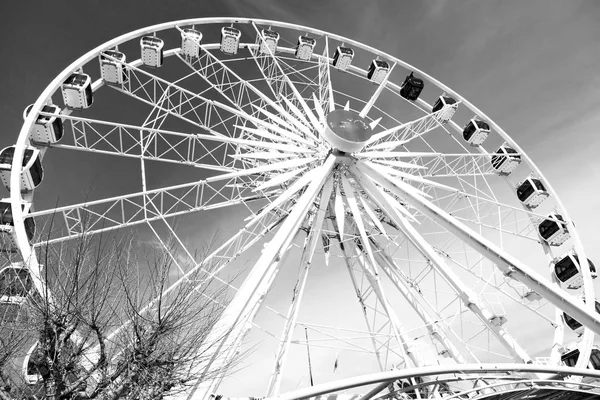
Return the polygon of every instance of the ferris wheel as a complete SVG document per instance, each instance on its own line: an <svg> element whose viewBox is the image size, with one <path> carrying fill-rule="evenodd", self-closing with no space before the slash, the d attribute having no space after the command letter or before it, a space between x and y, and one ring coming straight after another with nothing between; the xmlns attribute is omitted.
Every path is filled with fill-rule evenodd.
<svg viewBox="0 0 600 400"><path fill-rule="evenodd" d="M595 266L587 258L574 225L549 182L516 142L485 114L452 89L400 59L349 38L294 24L241 18L205 18L165 23L128 33L91 50L61 72L24 114L25 122L15 145L0 151L0 175L11 196L0 201L3 246L20 254L23 262L2 268L0 279L27 281L27 288L0 299L5 314L16 318L32 288L43 289L36 252L37 243L59 242L116 229L146 233L164 245L166 236L174 237L183 253L192 259L194 241L218 227L229 235L215 251L181 276L180 283L197 270L223 283L232 297L209 338L215 345L209 369L223 365L239 352L251 349L244 369L206 383L198 369L199 383L189 398L206 398L210 395L304 398L349 389L363 392L365 399L390 393L399 398L490 396L509 391L591 389L600 376L600 351L594 345L594 335L600 333L594 293ZM93 163L100 190L89 199L70 186L81 165ZM63 194L60 204L43 196L48 179ZM50 221L53 230L35 234ZM557 377L586 376L581 382Z"/></svg>

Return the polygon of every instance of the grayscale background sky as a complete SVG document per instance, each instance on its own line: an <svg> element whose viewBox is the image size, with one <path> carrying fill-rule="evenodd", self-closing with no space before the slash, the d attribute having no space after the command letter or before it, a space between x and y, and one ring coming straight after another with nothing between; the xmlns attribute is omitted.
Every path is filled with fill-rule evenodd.
<svg viewBox="0 0 600 400"><path fill-rule="evenodd" d="M598 157L600 145L600 2L592 0L532 0L488 1L476 0L400 1L319 0L189 1L145 1L103 0L73 1L56 0L50 1L0 1L0 148L14 144L21 126L23 109L35 100L51 80L69 64L84 53L110 39L141 27L178 19L218 16L252 17L290 22L340 34L380 49L402 59L433 76L464 96L498 123L530 156L554 187L577 226L589 258L600 263L600 164ZM103 166L92 159L86 165L58 166L66 181L69 177L69 169L87 169L91 180ZM47 202L63 194L50 185L43 185L43 195ZM73 182L69 184L87 186L88 182ZM51 173L53 165L49 164L46 172Z"/></svg>

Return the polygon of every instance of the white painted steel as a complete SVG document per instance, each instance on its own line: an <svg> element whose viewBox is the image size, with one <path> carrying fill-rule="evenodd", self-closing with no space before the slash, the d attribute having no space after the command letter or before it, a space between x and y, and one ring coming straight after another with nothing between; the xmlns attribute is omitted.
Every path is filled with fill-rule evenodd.
<svg viewBox="0 0 600 400"><path fill-rule="evenodd" d="M198 210L237 204L259 198L275 198L274 202L252 218L246 226L257 228L275 212L288 206L291 200L299 199L303 203L292 208L293 217L286 218L280 231L285 233L273 240L257 264L251 276L259 276L256 285L244 284L228 310L218 329L236 331L223 345L226 350L224 355L215 356L216 365L224 364L237 349L259 306L270 285L301 224L332 168L346 171L344 167L357 161L352 157L329 158L323 165L325 150L302 159L280 160L300 154L314 153L311 149L321 145L320 133L326 113L332 111L335 105L331 76L329 42L333 40L393 62L392 68L360 113L367 115L383 92L398 92L400 86L388 80L394 67L408 69L454 98L488 123L492 129L520 154L524 162L544 183L566 221L575 249L581 259L585 296L593 299L593 287L585 252L572 222L550 184L518 145L495 123L460 95L425 73L392 56L347 38L306 27L273 21L238 18L204 18L178 21L147 27L121 36L93 49L74 62L55 78L36 101L20 132L13 161L11 180L11 198L17 243L21 255L27 264L38 292L44 288L35 254L27 240L20 206L22 199L32 201L33 192L21 195L18 173L30 132L41 109L70 74L81 69L104 51L134 39L186 25L221 24L251 24L256 32L256 42L241 45L249 50L273 96L265 94L252 83L246 81L210 52L188 60L180 56L179 49L165 50L164 57L176 55L197 75L226 97L227 83L216 81L199 67L205 62L259 97L262 103L249 105L228 96L230 106L188 90L177 82L170 82L140 68L140 60L128 63L128 72L155 85L166 85L161 99L133 93L123 85L119 90L135 99L152 105L159 115L172 115L185 120L163 103L172 90L206 108L225 111L257 126L236 127L247 136L253 135L268 139L257 146L255 141L227 135L211 127L209 118L194 124L209 133L193 135L161 129L164 119L147 117L147 125L138 126L72 116L69 110L62 111L64 118L88 127L101 126L115 129L116 134L131 129L139 136L137 154L118 147L115 151L95 149L93 145L70 146L58 143L51 146L139 158L142 171L142 192L61 208L67 221L71 211L92 210L95 205L114 203L123 205L129 198L140 197L143 202L144 219L117 221L114 227L94 230L98 232L165 218ZM495 174L488 164L490 156L481 146L479 155L465 154L404 153L393 150L414 140L425 138L427 133L440 128L439 117L448 110L441 110L410 122L403 123L374 136L363 153L356 155L378 165L386 176L370 170L364 175L355 169L355 176L379 182L396 195L410 199L411 205L434 220L443 222L449 230L493 259L506 274L519 280L587 326L578 367L585 365L590 354L593 332L600 333L600 323L593 313L594 302L588 302L585 311L545 279L535 274L525 265L513 259L445 213L432 207L426 195L407 185L396 185L398 177L463 196L466 191L460 188L449 189L440 183L428 180L431 176L486 176ZM372 269L368 278L382 303L386 305L386 295L378 284L377 266L382 267L389 276L396 267L376 242L364 223L371 221L387 237L386 229L370 207L352 187L347 175L342 171L335 186L335 206L329 208L337 218L340 241L350 240L344 226L347 205L366 250L358 255L365 270ZM320 88L318 95L301 95L277 57L294 54L294 50L278 44L275 55L272 47L267 45L258 25L297 30L326 40L323 55L311 54L319 71L318 80ZM256 198L237 196L216 204L194 202L185 211L169 212L157 207L152 196L187 188L198 188L219 181L239 178L284 169L290 170L263 183ZM192 143L217 142L229 145L236 149L232 158L248 164L265 159L268 164L240 170L223 164L147 155L149 145L155 134L165 138L186 138ZM145 177L145 159L158 159L165 161L221 171L221 175L199 182L147 191ZM393 222L402 226L406 236L420 247L423 253L449 281L460 282L444 272L445 263L406 218L418 223L412 214L386 193L379 193L369 180L367 190L387 212ZM527 362L531 359L497 326L485 322L491 314L473 301L473 295L464 299L516 358ZM296 320L297 308L291 307L277 364L282 366ZM439 338L456 360L464 361L465 350L456 349L445 334ZM307 242L307 251L301 263L308 266L313 255L318 236L316 232ZM249 237L236 249L242 252L273 228L264 228L260 233ZM218 381L201 384L202 395L192 398L205 398L216 388ZM278 393L281 377L277 366L268 394ZM285 190L264 192L297 176L298 180ZM364 71L350 64L346 73L364 78ZM425 321L429 316L418 305L413 296L409 301ZM548 371L520 365L505 367L509 370ZM406 342L398 328L400 323L392 322L398 342ZM420 98L413 105L428 111L432 107ZM453 120L442 129L451 129L460 134L462 130ZM64 240L82 234L76 231L77 220L73 218L74 230ZM202 49L219 49L221 44L203 44ZM319 230L324 217L321 212L314 227ZM532 220L540 216L526 209L524 213ZM31 214L35 216L48 215L53 210L44 210ZM244 310L249 312L242 324L237 318ZM458 293L466 293L465 285L455 284ZM92 84L94 92L103 86L103 81ZM252 147L252 152L240 153L239 148ZM498 365L486 366L481 363L479 368L498 369ZM396 288L406 296L411 290L403 291L396 281ZM330 391L345 385L341 384L327 386ZM310 189L300 196L298 192L307 185ZM243 234L239 233L227 243L235 242ZM151 217L147 211L153 206L156 215ZM287 153L287 157L276 156L272 152ZM273 71L265 72L265 65L270 65ZM367 380L355 379L353 385ZM399 161L404 157L410 158L409 162ZM476 201L485 200L469 194ZM303 397L295 393L290 399ZM272 142L278 136L282 143ZM276 112L267 111L267 105Z"/></svg>

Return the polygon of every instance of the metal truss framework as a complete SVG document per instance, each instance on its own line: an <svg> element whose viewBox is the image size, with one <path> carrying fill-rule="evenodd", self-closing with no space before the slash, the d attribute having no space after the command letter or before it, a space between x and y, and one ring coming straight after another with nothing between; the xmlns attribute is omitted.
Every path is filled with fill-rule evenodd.
<svg viewBox="0 0 600 400"><path fill-rule="evenodd" d="M263 329L254 319L264 308L281 320L281 331L267 333L279 343L266 395L283 399L302 398L366 384L364 379L286 395L278 395L292 344L319 345L321 339L294 340L295 331L302 326L338 342L333 348L374 354L381 371L397 366L423 366L408 332L416 331L430 338L438 353L461 363L461 371L475 376L477 370L516 371L515 365L472 367L464 362L478 362L484 336L493 342L485 351L520 363L533 360L503 325L504 313L494 309L490 294L538 317L553 330L563 323L548 317L545 308L551 304L567 312L587 327L577 367L586 366L594 333L600 333L600 320L588 310L510 253L514 242L539 245L535 226L546 215L504 200L493 179L505 180L511 192L515 184L491 167L492 154L481 147L469 150L460 140L461 128L453 121L443 125L439 119L444 110L429 112L432 106L420 99L408 105L398 94L399 86L390 80L391 70L366 101L334 88L331 50L337 41L393 62L392 68L413 71L484 119L502 139L509 143L532 172L543 179L543 175L507 134L469 102L433 78L398 59L358 42L309 28L269 21L206 19L164 24L127 34L85 54L56 78L34 105L18 139L10 182L16 241L39 290L43 287L35 254L26 237L20 203L34 196L20 191L20 165L36 115L52 116L41 111L71 72L81 68L105 50L148 33L194 24L248 23L256 35L255 40L241 45L245 55L227 58L217 55L218 44L203 44L200 57L188 57L179 49L166 50L165 56L183 65L188 74L176 80L162 78L159 71L142 67L140 60L123 64L129 79L110 88L152 109L143 123L120 123L107 118L90 118L65 110L59 117L68 122L69 134L60 142L42 148L88 152L140 160L142 191L31 212L37 226L52 229L39 244L59 242L87 234L146 225L161 239L150 223L162 220L174 235L173 220L190 213L232 206L246 207L248 223L206 259L217 262L209 272L202 263L184 274L178 285L194 270L228 285L219 275L239 256L272 235L241 287L233 289L237 294L207 341L221 343L211 350L212 361L198 370L198 385L182 398L206 398L217 391L222 378L203 383L203 375L226 364L239 350L246 332L253 327ZM301 320L299 310L320 248L328 261L331 254L345 262L367 329L346 329L350 336L327 333L332 328ZM351 109L368 119L374 134L361 151L353 155L338 155L321 137L328 113L338 108ZM275 52L270 49L260 27L270 25L294 31L300 30L322 38L323 50L314 53L309 61L299 62L292 56L296 49L280 45ZM265 300L294 247L302 248L298 277L288 313L272 309ZM148 190L147 163L190 167L202 172L202 180ZM422 369L378 375L371 383L379 382L379 391L399 378L412 379L410 389L418 398L441 392L441 383L416 382L417 376L450 372L452 368ZM387 113L381 96L391 97L404 106L423 110L424 116L408 122ZM401 295L418 320L409 331L389 300L390 289ZM566 212L549 184L548 189L566 221L576 253L586 261L584 249ZM448 138L454 149L439 149L434 139L440 133ZM585 296L594 297L589 271L584 264ZM187 125L186 132L162 128L168 119ZM347 75L363 82L367 72L351 65ZM203 90L187 90L186 84L197 77L203 83ZM521 371L549 372L540 366L520 366ZM543 296L535 305L526 300L531 291ZM517 385L544 384L544 380L524 379ZM247 65L254 65L255 77L245 76ZM555 365L551 368L567 375L572 371ZM463 280L474 279L477 292ZM104 84L99 80L93 88L98 91ZM493 383L505 391L507 383ZM303 245L296 244L305 231Z"/></svg>

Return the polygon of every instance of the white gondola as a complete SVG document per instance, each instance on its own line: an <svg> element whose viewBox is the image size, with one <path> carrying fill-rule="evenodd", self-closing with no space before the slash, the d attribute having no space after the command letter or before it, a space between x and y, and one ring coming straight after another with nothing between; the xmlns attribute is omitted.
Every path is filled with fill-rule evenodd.
<svg viewBox="0 0 600 400"><path fill-rule="evenodd" d="M368 70L367 77L371 82L377 84L381 84L389 72L390 68L389 64L385 61L377 59L372 61Z"/></svg>
<svg viewBox="0 0 600 400"><path fill-rule="evenodd" d="M579 258L576 254L569 252L561 258L557 258L553 260L554 268L554 273L561 285L569 289L579 289L583 284L583 279L579 262ZM592 278L596 279L597 275L596 268L592 261L588 259L589 267Z"/></svg>
<svg viewBox="0 0 600 400"><path fill-rule="evenodd" d="M89 75L81 73L74 73L63 83L61 87L63 99L65 106L70 109L84 109L90 107L93 102L92 81Z"/></svg>
<svg viewBox="0 0 600 400"><path fill-rule="evenodd" d="M0 236L2 239L2 250L11 252L10 251L15 251L17 242L15 233L14 224L10 199L2 199L0 202ZM25 217L24 222L26 233L29 241L31 241L35 233L35 223L32 217ZM29 213L30 204L22 204L22 209L24 214Z"/></svg>
<svg viewBox="0 0 600 400"><path fill-rule="evenodd" d="M566 325L572 330L579 336L583 334L585 329L583 325L574 318L563 312L563 317ZM595 312L599 314L600 314L600 303L596 301L595 304ZM584 302L585 304L585 300L583 300Z"/></svg>
<svg viewBox="0 0 600 400"><path fill-rule="evenodd" d="M561 360L565 366L574 367L577 363L580 353L578 346L574 346L561 355ZM588 368L597 370L600 369L600 350L597 345L592 345L592 347Z"/></svg>
<svg viewBox="0 0 600 400"><path fill-rule="evenodd" d="M457 101L453 98L449 96L444 92L437 100L432 109L432 113L435 113L439 111L437 118L438 121L443 124L447 123L453 116L457 110L458 106Z"/></svg>
<svg viewBox="0 0 600 400"><path fill-rule="evenodd" d="M22 263L14 263L0 270L0 323L13 323L17 321L24 321L26 318L26 311L21 307L26 301L33 288L33 283L28 270L24 267Z"/></svg>
<svg viewBox="0 0 600 400"><path fill-rule="evenodd" d="M121 85L128 80L128 72L125 65L126 57L124 53L114 50L108 50L100 53L99 58L101 72L101 76L105 83L111 85Z"/></svg>
<svg viewBox="0 0 600 400"><path fill-rule="evenodd" d="M351 64L354 57L354 50L348 47L338 46L335 53L332 61L332 65L336 68L343 71L347 70Z"/></svg>
<svg viewBox="0 0 600 400"><path fill-rule="evenodd" d="M564 220L560 214L552 213L544 220L538 225L538 232L543 239L550 245L555 246L561 245L569 239L570 235L564 222Z"/></svg>
<svg viewBox="0 0 600 400"><path fill-rule="evenodd" d="M51 144L59 141L62 137L64 132L63 120L58 116L61 111L60 107L53 105L44 105L41 112L56 114L52 116L38 115L38 116L29 134L29 139L37 143ZM34 104L30 104L23 112L23 119L26 119L30 112Z"/></svg>
<svg viewBox="0 0 600 400"><path fill-rule="evenodd" d="M413 101L417 100L424 87L424 81L420 78L415 77L411 71L411 74L405 78L401 86L399 94L404 98L408 100Z"/></svg>
<svg viewBox="0 0 600 400"><path fill-rule="evenodd" d="M34 385L38 383L43 379L38 370L35 366L32 361L32 356L37 349L39 342L35 342L29 350L24 358L23 363L23 368L22 372L25 380L27 384Z"/></svg>
<svg viewBox="0 0 600 400"><path fill-rule="evenodd" d="M141 55L141 60L144 65L155 68L162 66L164 58L163 50L164 48L164 41L161 39L154 36L144 36L140 39Z"/></svg>
<svg viewBox="0 0 600 400"><path fill-rule="evenodd" d="M43 170L40 155L40 150L33 147L27 147L24 152L21 171L21 189L29 191L32 190L40 184L43 178ZM15 146L11 146L0 151L0 178L5 186L10 190L10 179L15 149Z"/></svg>
<svg viewBox="0 0 600 400"><path fill-rule="evenodd" d="M258 40L260 44L260 54L268 54L270 53L275 54L280 36L278 32L264 29L261 31L262 39L259 36Z"/></svg>
<svg viewBox="0 0 600 400"><path fill-rule="evenodd" d="M486 140L490 133L490 129L489 125L485 122L479 119L475 116L466 124L463 130L463 138L472 146L479 146Z"/></svg>
<svg viewBox="0 0 600 400"><path fill-rule="evenodd" d="M234 55L238 52L241 35L241 31L235 28L231 27L223 27L221 30L221 38L220 51L226 54Z"/></svg>
<svg viewBox="0 0 600 400"><path fill-rule="evenodd" d="M301 60L307 61L311 59L314 49L316 45L316 39L306 36L299 36L295 54L295 57Z"/></svg>
<svg viewBox="0 0 600 400"><path fill-rule="evenodd" d="M519 200L529 208L535 208L545 200L549 195L540 179L533 177L529 177L517 185L517 196Z"/></svg>
<svg viewBox="0 0 600 400"><path fill-rule="evenodd" d="M187 28L182 30L181 35L182 42L181 43L181 49L184 55L191 58L196 58L200 56L200 51L203 34L195 29Z"/></svg>
<svg viewBox="0 0 600 400"><path fill-rule="evenodd" d="M501 175L508 175L514 171L521 161L521 156L517 153L518 152L504 143L496 152L496 154L492 155L491 160L492 167Z"/></svg>

